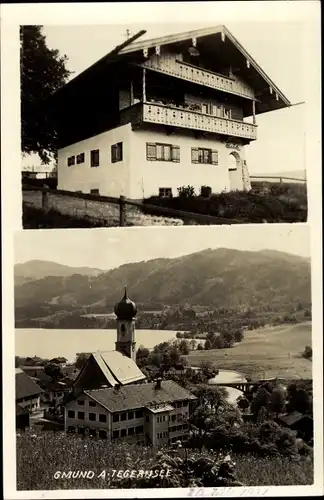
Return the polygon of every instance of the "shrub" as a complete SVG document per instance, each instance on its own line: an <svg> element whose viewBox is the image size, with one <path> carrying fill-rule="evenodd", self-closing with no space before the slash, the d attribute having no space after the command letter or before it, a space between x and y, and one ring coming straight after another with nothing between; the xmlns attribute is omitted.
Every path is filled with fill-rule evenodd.
<svg viewBox="0 0 324 500"><path fill-rule="evenodd" d="M187 198L191 198L195 196L195 190L193 186L187 185L189 186L184 186L177 188L179 198L180 197Z"/></svg>

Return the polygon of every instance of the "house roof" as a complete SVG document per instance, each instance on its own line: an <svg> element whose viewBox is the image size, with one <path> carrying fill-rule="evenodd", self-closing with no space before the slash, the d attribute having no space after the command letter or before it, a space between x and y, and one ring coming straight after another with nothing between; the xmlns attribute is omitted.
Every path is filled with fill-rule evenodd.
<svg viewBox="0 0 324 500"><path fill-rule="evenodd" d="M101 371L107 381L107 385L112 386L129 384L146 379L145 375L141 371L133 360L117 351L98 351L91 354L87 361L85 363L81 371L75 381L76 385L79 379L84 373L91 361L91 358L94 359Z"/></svg>
<svg viewBox="0 0 324 500"><path fill-rule="evenodd" d="M197 399L194 395L173 381L167 380L162 382L161 388L157 389L155 383L146 383L135 385L124 386L117 389L112 388L84 391L87 395L112 412L142 408L150 406L154 409L155 404L169 404L176 401Z"/></svg>
<svg viewBox="0 0 324 500"><path fill-rule="evenodd" d="M18 368L15 373L16 389L16 399L27 397L36 396L44 392L25 372Z"/></svg>
<svg viewBox="0 0 324 500"><path fill-rule="evenodd" d="M283 422L287 425L290 426L304 419L312 419L307 415L305 415L297 411L294 411L286 415L279 417L279 420Z"/></svg>
<svg viewBox="0 0 324 500"><path fill-rule="evenodd" d="M81 83L85 78L106 70L108 64L122 61L124 59L128 62L144 62L145 58L142 51L152 49L158 46L172 49L187 48L192 44L191 40L196 37L198 49L201 45L210 49L217 51L218 57L222 57L223 53L238 66L240 77L252 86L257 93L256 108L256 114L287 107L291 105L289 100L240 43L224 25L220 25L213 27L200 29L149 39L143 39L135 41L140 35L135 36L124 44L118 46L101 59L95 63L65 85L58 93L67 88L74 87L74 83ZM225 35L224 41L220 41L223 35Z"/></svg>

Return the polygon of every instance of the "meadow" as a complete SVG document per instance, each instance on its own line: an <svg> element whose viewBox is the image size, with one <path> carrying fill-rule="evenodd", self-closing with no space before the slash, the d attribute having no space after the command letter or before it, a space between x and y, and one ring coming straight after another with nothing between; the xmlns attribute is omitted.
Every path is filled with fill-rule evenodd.
<svg viewBox="0 0 324 500"><path fill-rule="evenodd" d="M220 369L229 369L241 372L253 379L276 377L286 379L294 379L298 378L307 379L312 378L312 364L310 360L304 359L301 355L306 345L312 345L311 332L311 321L297 324L268 327L244 332L244 340L228 349L217 349L192 351L185 357L191 366L198 366L203 361L211 362L216 367Z"/></svg>
<svg viewBox="0 0 324 500"><path fill-rule="evenodd" d="M221 463L222 455L206 451L198 454L190 450L174 450L166 449L162 450L162 456L151 448L123 443L108 443L104 440L96 440L67 435L63 433L41 432L30 430L17 435L17 490L92 489L125 488L130 486L128 481L115 475L113 471L149 470L158 466L158 464L172 463L176 466L170 469L170 477L167 482L159 479L155 480L154 487L186 486L181 471L177 465L182 460L197 458ZM234 455L230 456L236 465L235 467L237 480L247 486L305 485L313 483L313 462L311 457L300 457L299 461L292 460L291 457L277 456L266 458L257 457L251 454L241 455ZM64 472L68 472L89 471L93 472L93 477L84 478L80 477L59 477ZM143 482L132 487L152 487L152 482Z"/></svg>

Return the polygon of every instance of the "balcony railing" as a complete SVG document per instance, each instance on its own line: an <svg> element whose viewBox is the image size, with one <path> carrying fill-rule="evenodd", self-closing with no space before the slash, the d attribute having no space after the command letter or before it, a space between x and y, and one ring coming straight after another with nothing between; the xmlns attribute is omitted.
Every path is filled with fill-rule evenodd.
<svg viewBox="0 0 324 500"><path fill-rule="evenodd" d="M198 112L185 109L180 109L176 107L152 103L142 103L142 115L137 117L133 122L140 123L151 123L171 126L218 134L223 134L228 136L244 138L250 140L255 140L257 137L257 126L243 122L224 118L216 117Z"/></svg>
<svg viewBox="0 0 324 500"><path fill-rule="evenodd" d="M169 57L165 56L156 56L145 62L142 66L161 73L168 74L181 79L189 81L218 90L250 99L254 99L254 91L248 86L234 79L188 64L178 60L173 57Z"/></svg>

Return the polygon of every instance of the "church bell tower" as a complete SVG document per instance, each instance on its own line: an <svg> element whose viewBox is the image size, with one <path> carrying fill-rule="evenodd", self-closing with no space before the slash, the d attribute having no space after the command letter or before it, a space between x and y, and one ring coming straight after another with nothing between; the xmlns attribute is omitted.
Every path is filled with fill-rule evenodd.
<svg viewBox="0 0 324 500"><path fill-rule="evenodd" d="M136 362L136 351L135 328L135 321L134 317L136 316L137 310L136 304L129 299L127 295L127 289L126 286L124 296L120 302L116 303L114 310L117 317L117 333L116 350Z"/></svg>

